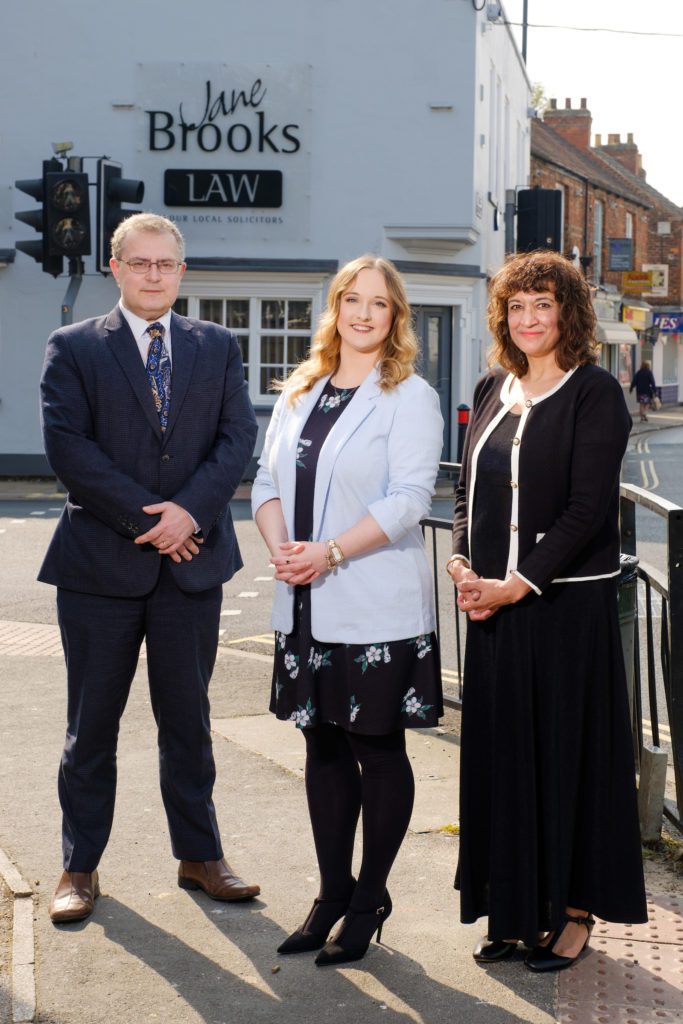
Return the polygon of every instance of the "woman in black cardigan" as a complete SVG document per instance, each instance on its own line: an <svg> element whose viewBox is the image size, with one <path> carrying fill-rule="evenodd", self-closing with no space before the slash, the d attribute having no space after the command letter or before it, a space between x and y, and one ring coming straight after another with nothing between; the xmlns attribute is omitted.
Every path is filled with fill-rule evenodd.
<svg viewBox="0 0 683 1024"><path fill-rule="evenodd" d="M453 554L446 567L458 590L458 606L468 614L461 752L460 858L456 880L464 923L488 916L488 934L474 948L475 959L490 963L514 955L520 941L528 947L525 964L536 972L568 968L588 943L595 913L606 920L635 923L647 920L626 685L617 616L617 578L619 571L618 489L620 468L631 424L619 382L595 364L593 310L588 286L580 273L558 253L538 252L512 257L492 281L488 323L494 338L493 359L502 369L491 370L477 385L456 498Z"/></svg>

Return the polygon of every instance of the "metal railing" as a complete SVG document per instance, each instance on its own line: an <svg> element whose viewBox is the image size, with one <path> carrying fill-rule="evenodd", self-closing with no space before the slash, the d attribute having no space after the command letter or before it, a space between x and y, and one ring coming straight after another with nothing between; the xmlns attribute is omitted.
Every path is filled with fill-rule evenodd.
<svg viewBox="0 0 683 1024"><path fill-rule="evenodd" d="M637 574L644 592L644 601L637 601L633 649L633 664L626 666L628 674L633 673L634 687L633 714L634 747L638 764L642 755L645 731L649 732L654 746L660 747L670 740L671 755L676 801L665 800L664 813L683 831L683 508L638 486L622 483L620 489L621 548L624 553L638 556ZM640 557L636 529L636 507L648 510L663 521L665 536L665 569L661 571ZM645 652L641 650L641 623L644 604ZM647 717L644 712L644 698L647 698ZM655 607L661 601L661 612Z"/></svg>
<svg viewBox="0 0 683 1024"><path fill-rule="evenodd" d="M639 556L637 573L642 593L636 602L633 644L633 665L626 665L627 673L633 677L633 730L635 755L639 766L644 744L644 732L650 733L654 746L670 741L676 801L665 800L665 813L678 828L683 830L683 508L636 486L624 483L620 485L621 548L624 553ZM427 548L431 555L435 591L437 628L441 652L445 705L459 708L462 698L466 619L457 607L455 589L447 581L443 569L451 550L452 519L429 516L421 522ZM663 519L666 535L664 572L640 558L637 542L636 509L639 505ZM440 463L440 480L452 478L454 490L460 468L459 463ZM645 641L641 644L641 619ZM656 606L661 600L661 616ZM646 698L647 714L643 711Z"/></svg>

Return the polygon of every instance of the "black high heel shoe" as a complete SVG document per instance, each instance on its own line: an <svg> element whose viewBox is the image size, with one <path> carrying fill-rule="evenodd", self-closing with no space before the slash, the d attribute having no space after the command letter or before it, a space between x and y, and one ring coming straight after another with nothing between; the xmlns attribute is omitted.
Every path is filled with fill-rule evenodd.
<svg viewBox="0 0 683 1024"><path fill-rule="evenodd" d="M473 951L473 957L477 962L484 963L495 963L510 958L516 951L519 944L517 941L489 940L488 936L484 936L478 942Z"/></svg>
<svg viewBox="0 0 683 1024"><path fill-rule="evenodd" d="M588 944L596 920L589 914L585 916L573 916L565 913L562 924L555 930L545 946L536 946L528 955L525 960L525 965L530 969L536 972L546 972L563 970L568 968L577 960ZM586 939L578 953L573 957L562 956L554 952L553 948L569 922L585 926L587 932Z"/></svg>
<svg viewBox="0 0 683 1024"><path fill-rule="evenodd" d="M321 949L324 945L333 926L344 916L348 909L350 896L344 899L330 899L316 898L303 924L284 940L277 949L277 953L288 954L306 952Z"/></svg>
<svg viewBox="0 0 683 1024"><path fill-rule="evenodd" d="M383 905L374 910L363 912L348 910L340 927L333 938L325 944L315 959L316 965L321 966L345 963L361 959L366 953L373 935L377 931L377 942L381 943L381 936L384 922L391 914L393 908L391 898L386 890Z"/></svg>

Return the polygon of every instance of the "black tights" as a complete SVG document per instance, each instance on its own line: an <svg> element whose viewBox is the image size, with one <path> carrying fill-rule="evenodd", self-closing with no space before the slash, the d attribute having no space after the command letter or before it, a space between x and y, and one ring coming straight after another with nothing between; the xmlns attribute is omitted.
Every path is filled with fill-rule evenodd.
<svg viewBox="0 0 683 1024"><path fill-rule="evenodd" d="M342 899L351 894L351 908L360 911L374 909L382 904L389 872L408 828L414 800L414 782L412 770L406 751L404 730L381 736L366 736L349 733L335 725L323 724L315 727L303 729L307 747L305 779L309 810L321 879L320 897L326 899ZM361 867L355 889L352 880L352 860L355 832L361 808L363 812L363 849Z"/></svg>

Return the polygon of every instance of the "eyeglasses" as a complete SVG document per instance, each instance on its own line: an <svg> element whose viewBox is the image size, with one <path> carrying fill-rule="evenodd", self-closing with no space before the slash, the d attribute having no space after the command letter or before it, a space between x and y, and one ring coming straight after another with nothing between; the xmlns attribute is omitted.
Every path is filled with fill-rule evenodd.
<svg viewBox="0 0 683 1024"><path fill-rule="evenodd" d="M157 261L152 261L148 259L137 258L130 260L122 260L134 274L142 275L148 273L154 265L161 274L169 275L176 273L178 269L182 266L182 262L169 259L164 259Z"/></svg>

